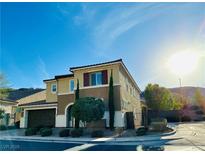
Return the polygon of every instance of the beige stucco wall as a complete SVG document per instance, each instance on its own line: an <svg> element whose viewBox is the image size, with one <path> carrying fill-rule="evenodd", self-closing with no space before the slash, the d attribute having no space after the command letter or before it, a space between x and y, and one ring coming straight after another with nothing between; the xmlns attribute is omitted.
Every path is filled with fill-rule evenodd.
<svg viewBox="0 0 205 154"><path fill-rule="evenodd" d="M124 69L120 69L119 74L120 83L121 87L121 101L122 111L127 112L133 112L134 114L135 125L136 127L141 125L141 106L140 97L140 93L138 89L132 81L128 75L125 71ZM128 85L128 90L127 88ZM130 90L131 89L133 90Z"/></svg>
<svg viewBox="0 0 205 154"><path fill-rule="evenodd" d="M70 88L70 80L71 80L75 79L72 77L68 77L66 78L62 78L57 80L58 86L57 84L58 94L71 93Z"/></svg>
<svg viewBox="0 0 205 154"><path fill-rule="evenodd" d="M108 81L109 83L109 78L111 74L111 69L113 73L113 80L114 84L119 84L119 64L113 64L111 65L99 66L95 67L85 68L77 70L74 71L75 86L76 88L77 79L79 79L79 87L82 88L83 86L83 74L86 73L100 71L104 70L108 70Z"/></svg>
<svg viewBox="0 0 205 154"><path fill-rule="evenodd" d="M50 82L46 82L46 102L57 102L57 92L56 93L52 93L51 90L51 84L55 84L56 83L57 85L57 81L48 81ZM57 87L57 91L59 90Z"/></svg>

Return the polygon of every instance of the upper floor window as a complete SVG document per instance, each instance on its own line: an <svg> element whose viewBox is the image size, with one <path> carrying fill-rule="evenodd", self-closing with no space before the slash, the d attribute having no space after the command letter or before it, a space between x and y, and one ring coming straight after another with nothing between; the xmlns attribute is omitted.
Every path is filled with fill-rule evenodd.
<svg viewBox="0 0 205 154"><path fill-rule="evenodd" d="M70 80L70 91L73 92L74 90L74 80Z"/></svg>
<svg viewBox="0 0 205 154"><path fill-rule="evenodd" d="M88 73L84 73L84 84L85 88L87 86L93 86L107 84L108 82L107 70L102 70L104 71L94 72Z"/></svg>
<svg viewBox="0 0 205 154"><path fill-rule="evenodd" d="M57 89L57 85L55 84L51 84L51 91L52 93L56 93Z"/></svg>
<svg viewBox="0 0 205 154"><path fill-rule="evenodd" d="M102 72L95 72L97 73L92 73L90 74L91 78L90 77L91 81L91 85L93 86L97 85L101 85L102 83Z"/></svg>

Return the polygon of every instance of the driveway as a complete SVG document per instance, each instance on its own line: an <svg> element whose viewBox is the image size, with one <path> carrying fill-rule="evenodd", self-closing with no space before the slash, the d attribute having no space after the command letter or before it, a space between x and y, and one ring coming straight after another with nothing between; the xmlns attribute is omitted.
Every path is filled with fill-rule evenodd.
<svg viewBox="0 0 205 154"><path fill-rule="evenodd" d="M148 137L150 136L137 137L125 138L127 139L119 138L111 138L108 140L104 140L103 142L101 138L99 143L97 140L83 141L74 142L79 139L75 138L75 141L70 139L62 141L58 140L39 140L37 139L32 141L32 140L25 141L21 140L5 140L0 138L0 150L48 150L46 151L55 150L69 150L74 151L78 150L85 151L127 151L146 150L150 150L155 151L160 150L173 151L171 150L178 151L187 151L185 150L194 151L205 151L205 122L195 122L193 123L176 123L171 125L176 125L176 130L177 130L175 134L170 136L156 136Z"/></svg>
<svg viewBox="0 0 205 154"><path fill-rule="evenodd" d="M188 123L176 123L176 134L171 136L163 137L163 139L171 139L170 141L166 143L165 148L165 150L200 150L204 151L205 149L205 122L190 122Z"/></svg>

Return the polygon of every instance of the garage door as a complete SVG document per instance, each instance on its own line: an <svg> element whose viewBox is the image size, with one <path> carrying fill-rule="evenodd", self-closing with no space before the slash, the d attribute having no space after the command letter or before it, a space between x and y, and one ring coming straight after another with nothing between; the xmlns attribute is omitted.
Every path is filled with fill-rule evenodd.
<svg viewBox="0 0 205 154"><path fill-rule="evenodd" d="M41 110L32 110L28 111L28 127L32 127L30 128L36 127L40 127L38 126L43 127L55 127L55 119L56 109L43 109Z"/></svg>

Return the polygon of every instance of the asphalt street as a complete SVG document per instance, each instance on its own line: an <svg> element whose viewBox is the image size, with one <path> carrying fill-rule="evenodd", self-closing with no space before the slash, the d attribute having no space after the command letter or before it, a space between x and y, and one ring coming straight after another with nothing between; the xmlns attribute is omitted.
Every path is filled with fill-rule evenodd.
<svg viewBox="0 0 205 154"><path fill-rule="evenodd" d="M176 130L177 130L175 134L170 136L157 137L153 139L145 141L140 141L136 139L136 141L121 141L111 142L107 141L103 142L69 142L69 141L65 143L61 142L37 141L32 141L4 140L0 140L0 150L7 151L33 151L38 150L45 151L43 150L50 151L68 150L73 151L150 151L148 150L155 151L173 151L171 150L178 151L184 151L188 150L193 151L205 151L205 122L194 122L192 123L186 123L176 124Z"/></svg>

